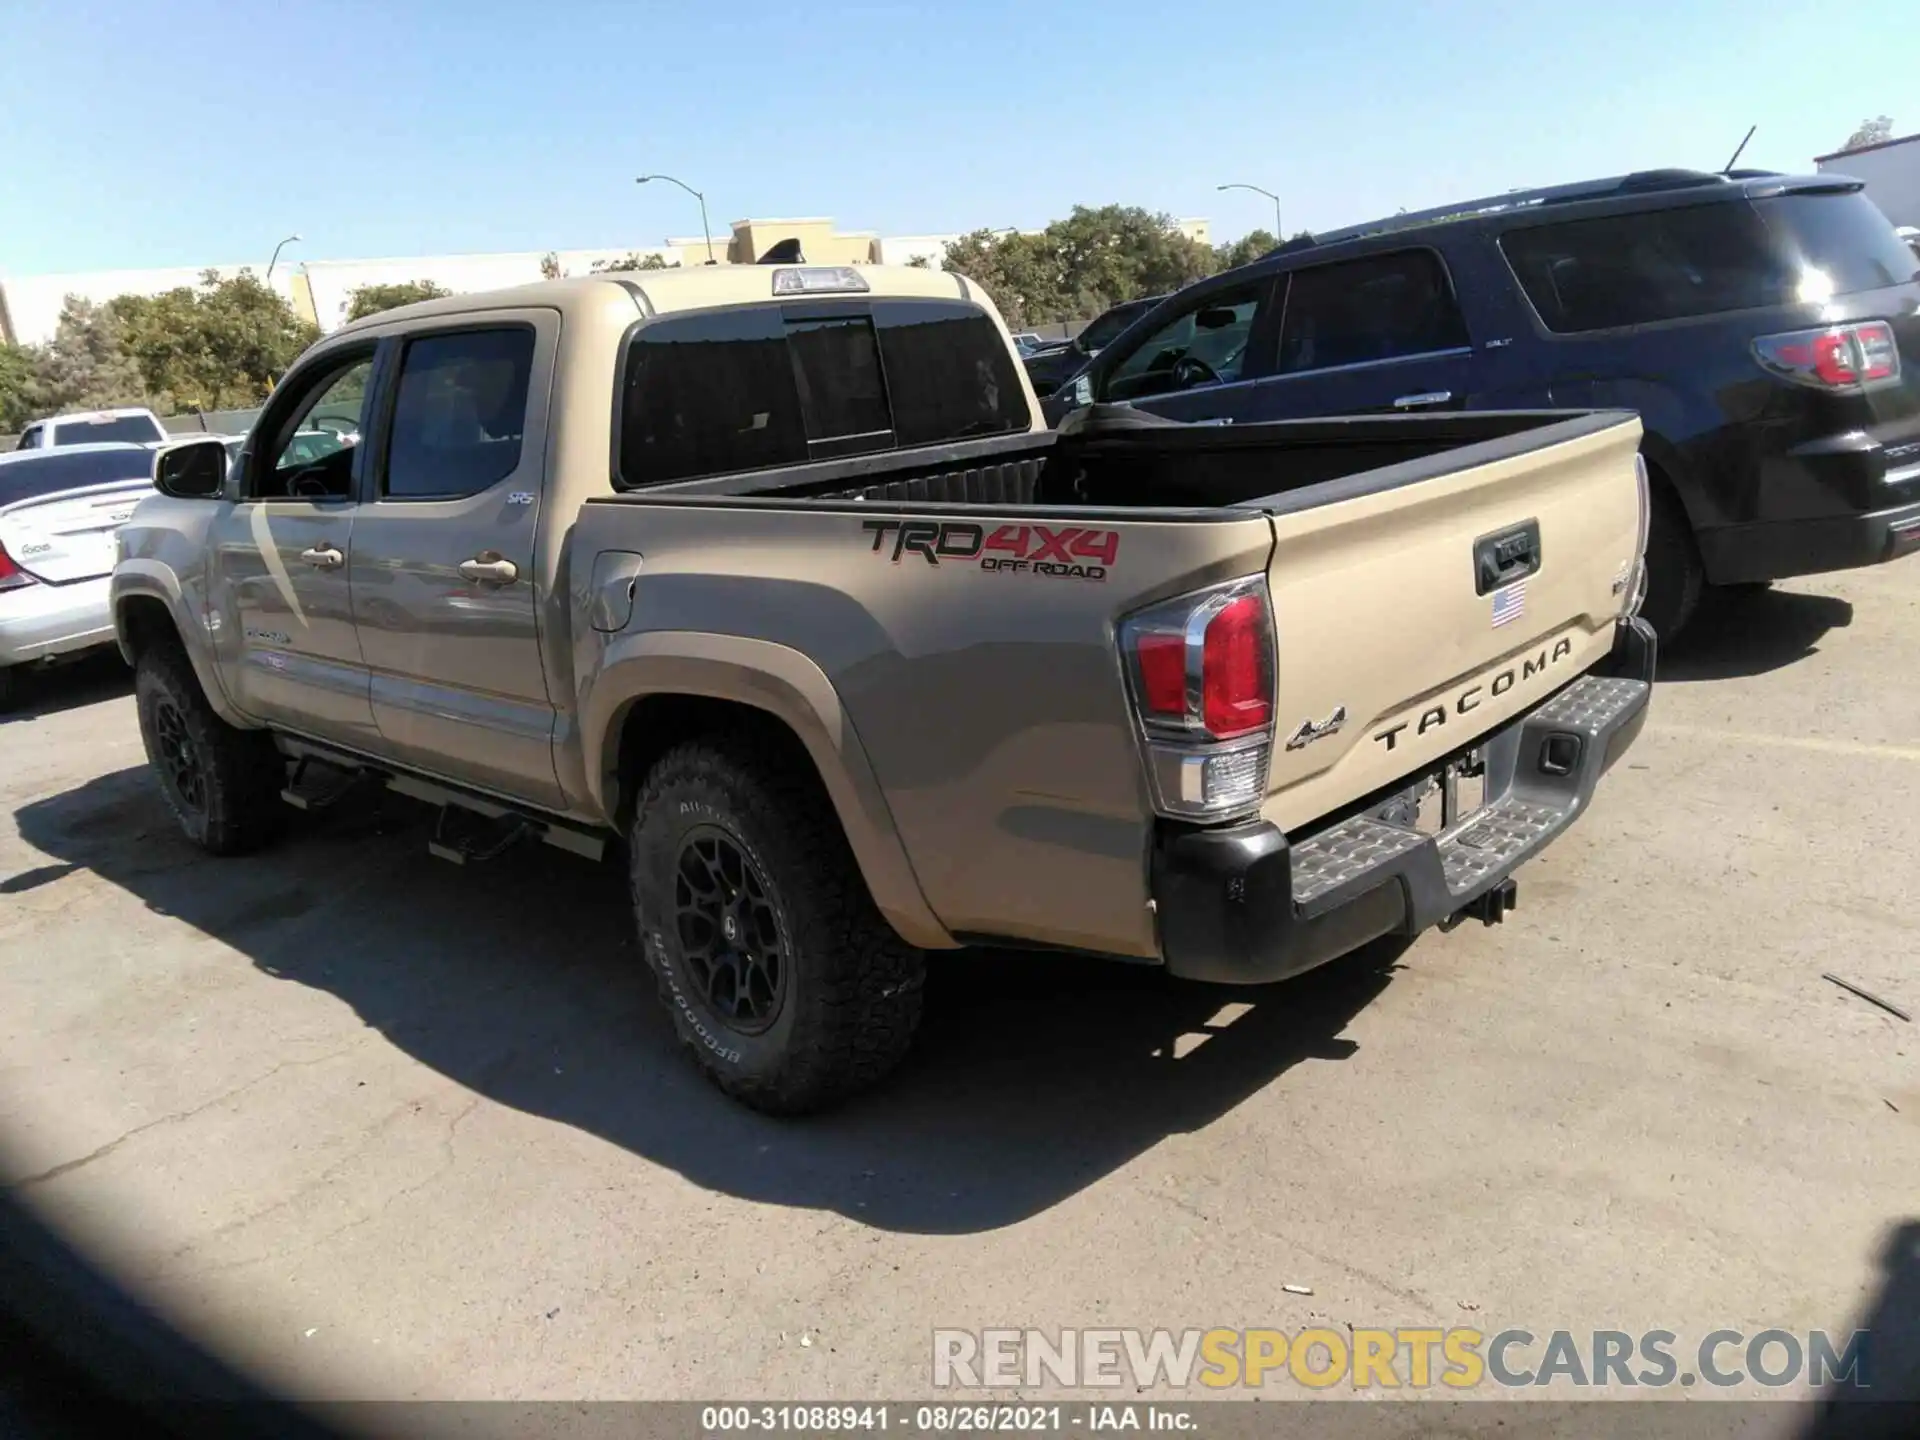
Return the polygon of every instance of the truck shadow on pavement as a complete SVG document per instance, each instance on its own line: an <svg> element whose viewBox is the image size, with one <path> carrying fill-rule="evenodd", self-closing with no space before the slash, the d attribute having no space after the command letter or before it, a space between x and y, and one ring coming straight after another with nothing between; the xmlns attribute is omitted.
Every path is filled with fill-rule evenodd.
<svg viewBox="0 0 1920 1440"><path fill-rule="evenodd" d="M31 666L13 679L14 691L6 708L0 708L0 725L38 719L131 694L134 675L115 650L105 650L76 660L44 668Z"/></svg>
<svg viewBox="0 0 1920 1440"><path fill-rule="evenodd" d="M426 854L429 811L391 795L296 820L291 834L269 853L239 862L208 859L181 839L143 766L111 773L17 811L21 837L56 861L29 875L84 868L236 950L266 975L330 992L405 1053L489 1100L585 1130L713 1190L761 1202L830 1210L884 1230L931 1234L988 1231L1040 1213L1126 1164L1167 1136L1204 1127L1302 1061L1346 1059L1356 1048L1340 1032L1388 983L1405 942L1385 941L1283 986L1241 991L1179 983L1150 968L1050 955L982 952L936 957L921 1040L909 1062L878 1090L831 1114L783 1123L747 1111L710 1088L681 1054L639 953L617 864L595 865L533 843L481 867L457 868Z"/></svg>
<svg viewBox="0 0 1920 1440"><path fill-rule="evenodd" d="M1771 589L1754 593L1709 591L1691 623L1670 649L1663 647L1658 658L1657 683L1707 681L1760 675L1792 665L1817 652L1827 633L1852 624L1854 608L1849 601L1836 597Z"/></svg>

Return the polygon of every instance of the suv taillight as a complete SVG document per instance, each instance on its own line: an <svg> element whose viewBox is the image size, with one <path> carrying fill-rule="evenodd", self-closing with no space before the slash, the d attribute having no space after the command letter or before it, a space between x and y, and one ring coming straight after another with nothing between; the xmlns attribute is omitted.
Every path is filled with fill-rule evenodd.
<svg viewBox="0 0 1920 1440"><path fill-rule="evenodd" d="M1887 322L1877 320L1764 336L1753 341L1753 351L1762 368L1782 378L1814 388L1840 392L1854 392L1900 380L1900 356L1892 328Z"/></svg>
<svg viewBox="0 0 1920 1440"><path fill-rule="evenodd" d="M1227 820L1256 810L1265 795L1275 691L1274 640L1270 604L1264 575L1211 587L1156 606L1124 619L1119 630L1122 659L1140 728L1155 809L1163 815L1194 820Z"/></svg>
<svg viewBox="0 0 1920 1440"><path fill-rule="evenodd" d="M24 572L6 551L4 544L0 542L0 591L10 590L35 583L34 577Z"/></svg>

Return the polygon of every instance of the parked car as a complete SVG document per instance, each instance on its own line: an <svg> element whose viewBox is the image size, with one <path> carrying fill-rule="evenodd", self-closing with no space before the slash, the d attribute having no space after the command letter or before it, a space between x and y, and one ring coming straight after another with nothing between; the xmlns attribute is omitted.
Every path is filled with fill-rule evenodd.
<svg viewBox="0 0 1920 1440"><path fill-rule="evenodd" d="M1136 319L1145 314L1166 297L1157 295L1124 302L1112 307L1095 318L1074 339L1036 351L1024 359L1026 372L1037 394L1044 398L1081 370Z"/></svg>
<svg viewBox="0 0 1920 1440"><path fill-rule="evenodd" d="M115 641L108 593L117 530L141 499L150 494L154 454L144 446L130 443L96 443L0 455L0 708L4 706L21 667L67 657Z"/></svg>
<svg viewBox="0 0 1920 1440"><path fill-rule="evenodd" d="M158 417L149 409L134 407L91 412L80 412L49 417L33 422L23 430L16 444L17 451L113 442L128 442L156 448L171 438Z"/></svg>
<svg viewBox="0 0 1920 1440"><path fill-rule="evenodd" d="M1039 334L1031 332L1017 332L1012 334L1011 339L1023 357L1043 348L1047 343Z"/></svg>
<svg viewBox="0 0 1920 1440"><path fill-rule="evenodd" d="M1299 416L1567 406L1619 407L1640 413L1654 492L1647 619L1668 639L1682 631L1706 585L1741 585L1884 562L1920 549L1920 265L1855 179L1657 171L1398 216L1288 245L1254 263L1198 283L1117 339L1047 408L1053 420L1090 401L1124 401L1179 420L1259 421Z"/></svg>
<svg viewBox="0 0 1920 1440"><path fill-rule="evenodd" d="M1909 226L1897 227L1896 232L1901 240L1920 258L1920 228Z"/></svg>
<svg viewBox="0 0 1920 1440"><path fill-rule="evenodd" d="M362 776L442 806L435 853L476 862L526 836L595 856L626 837L641 949L682 1042L711 1079L747 1103L781 1113L820 1107L880 1078L905 1052L921 1012L924 950L1010 943L1131 958L1192 979L1277 981L1387 933L1506 913L1517 866L1571 824L1646 716L1654 651L1635 606L1645 514L1631 414L1566 412L1219 429L1096 412L1049 432L989 300L940 271L771 265L586 277L404 306L340 328L309 351L278 385L234 470L214 439L163 451L156 495L123 531L114 608L156 783L189 839L222 854L270 840L286 793L318 806ZM312 463L286 456L287 437L352 394L368 443Z"/></svg>

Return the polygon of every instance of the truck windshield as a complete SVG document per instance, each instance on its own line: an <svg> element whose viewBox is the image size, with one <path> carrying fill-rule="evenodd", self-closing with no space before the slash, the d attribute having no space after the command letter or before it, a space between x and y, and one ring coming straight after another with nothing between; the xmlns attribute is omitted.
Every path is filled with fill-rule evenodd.
<svg viewBox="0 0 1920 1440"><path fill-rule="evenodd" d="M54 431L54 445L61 446L107 442L125 442L138 444L165 439L165 431L147 416L139 415L97 417L60 420Z"/></svg>
<svg viewBox="0 0 1920 1440"><path fill-rule="evenodd" d="M139 447L129 446L105 450L24 452L19 458L0 460L0 507L65 491L119 481L151 478L154 457L151 451Z"/></svg>
<svg viewBox="0 0 1920 1440"><path fill-rule="evenodd" d="M1844 294L1896 285L1913 279L1917 266L1880 210L1860 192L1817 192L1662 209L1530 228L1502 236L1501 249L1547 327L1565 333L1650 323L1751 308L1816 303Z"/></svg>
<svg viewBox="0 0 1920 1440"><path fill-rule="evenodd" d="M638 328L629 340L622 388L620 486L626 488L1027 430L1031 422L1020 381L1002 334L979 307L955 300L877 299L669 315Z"/></svg>

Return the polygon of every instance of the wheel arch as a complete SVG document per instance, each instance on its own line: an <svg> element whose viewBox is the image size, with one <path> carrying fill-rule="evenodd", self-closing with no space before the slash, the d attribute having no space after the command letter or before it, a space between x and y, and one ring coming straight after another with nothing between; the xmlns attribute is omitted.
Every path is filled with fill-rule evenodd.
<svg viewBox="0 0 1920 1440"><path fill-rule="evenodd" d="M207 646L189 638L193 633L184 599L168 572L151 573L143 568L121 567L114 576L111 593L112 614L118 648L129 666L138 666L141 654L156 645L170 644L179 648L186 656L211 708L226 722L240 728L253 728L253 723L233 707L222 685Z"/></svg>
<svg viewBox="0 0 1920 1440"><path fill-rule="evenodd" d="M639 792L653 763L678 743L745 728L812 775L831 804L875 905L904 941L922 948L954 948L956 943L929 907L863 746L826 675L806 655L771 642L684 632L650 632L610 645L583 700L581 724L586 780L596 809L624 834Z"/></svg>

